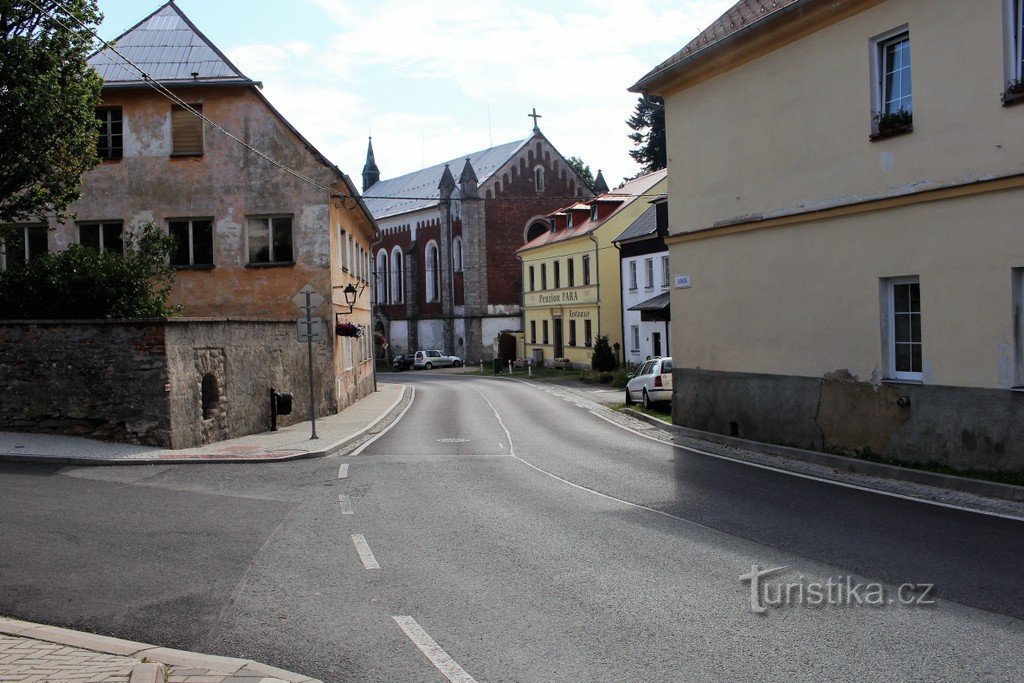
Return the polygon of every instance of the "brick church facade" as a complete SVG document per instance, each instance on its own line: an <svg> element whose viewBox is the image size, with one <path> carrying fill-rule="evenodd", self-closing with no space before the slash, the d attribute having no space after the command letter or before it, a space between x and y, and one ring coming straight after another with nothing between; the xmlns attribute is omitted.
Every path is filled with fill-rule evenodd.
<svg viewBox="0 0 1024 683"><path fill-rule="evenodd" d="M381 238L373 245L376 311L373 329L386 335L392 355L423 349L442 349L472 363L493 358L500 335L521 330L521 267L516 254L519 247L550 226L546 216L571 198L586 198L594 193L536 126L528 139L493 147L390 180L380 181L371 142L363 175L364 199L380 228ZM607 188L599 172L597 186Z"/></svg>

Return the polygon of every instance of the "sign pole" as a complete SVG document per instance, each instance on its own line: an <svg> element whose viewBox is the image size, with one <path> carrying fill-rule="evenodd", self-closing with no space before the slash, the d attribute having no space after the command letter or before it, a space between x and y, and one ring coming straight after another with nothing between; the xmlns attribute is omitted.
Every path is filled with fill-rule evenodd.
<svg viewBox="0 0 1024 683"><path fill-rule="evenodd" d="M311 440L318 440L316 428L316 416L313 361L312 317L311 316L313 308L311 298L313 292L307 290L305 293L306 305L305 309L307 330L307 341L308 361L309 383L311 404L311 419L312 429Z"/></svg>

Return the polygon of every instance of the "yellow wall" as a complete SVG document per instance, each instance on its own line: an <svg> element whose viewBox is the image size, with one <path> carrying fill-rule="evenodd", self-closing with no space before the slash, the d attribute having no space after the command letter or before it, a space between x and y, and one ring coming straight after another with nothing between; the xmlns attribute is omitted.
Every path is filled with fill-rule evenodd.
<svg viewBox="0 0 1024 683"><path fill-rule="evenodd" d="M984 184L984 180L1024 173L1024 106L1002 107L999 96L1005 84L1002 2L943 3L939 12L933 0L891 0L880 3L863 2L863 11L757 59L669 95L666 104L672 195L670 217L674 235L711 228L708 232L669 239L673 274L692 275L692 289L672 289L673 353L677 367L816 377L835 370L848 370L864 381L883 379L881 278L916 275L920 277L926 384L998 388L1014 385L1014 342L1011 268L1024 267L1021 179ZM913 70L914 132L871 142L871 38L905 24L909 25ZM804 213L799 224L786 219L767 224L762 219ZM940 202L920 192L953 187ZM828 210L860 203L856 211L841 215Z"/></svg>

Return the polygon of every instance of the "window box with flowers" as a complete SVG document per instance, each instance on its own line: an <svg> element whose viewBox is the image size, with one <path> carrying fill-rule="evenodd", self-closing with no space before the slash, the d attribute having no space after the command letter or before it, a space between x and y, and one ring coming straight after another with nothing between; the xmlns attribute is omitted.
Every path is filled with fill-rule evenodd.
<svg viewBox="0 0 1024 683"><path fill-rule="evenodd" d="M362 326L352 323L347 322L343 323L340 322L336 324L335 332L338 337L351 337L358 338L363 335L364 329Z"/></svg>
<svg viewBox="0 0 1024 683"><path fill-rule="evenodd" d="M553 359L552 364L554 368L561 369L565 369L570 368L571 362L569 358L562 357Z"/></svg>
<svg viewBox="0 0 1024 683"><path fill-rule="evenodd" d="M1007 86L1001 97L1004 106L1009 106L1024 102L1024 79L1017 78L1007 82Z"/></svg>
<svg viewBox="0 0 1024 683"><path fill-rule="evenodd" d="M873 117L873 121L875 126L871 139L873 140L887 138L913 131L913 113L905 108L890 112L876 112Z"/></svg>

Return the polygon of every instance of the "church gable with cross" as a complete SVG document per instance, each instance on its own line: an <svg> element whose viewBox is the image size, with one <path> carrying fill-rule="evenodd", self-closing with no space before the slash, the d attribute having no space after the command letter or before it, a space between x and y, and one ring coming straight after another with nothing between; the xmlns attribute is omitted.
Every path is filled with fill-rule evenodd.
<svg viewBox="0 0 1024 683"><path fill-rule="evenodd" d="M373 326L387 338L393 354L436 348L455 354L470 362L492 359L498 337L521 330L521 270L515 253L533 232L550 229L547 215L570 199L595 196L593 191L540 130L535 109L531 136L475 152L396 178L381 181L371 140L363 173L364 199L383 235L374 252L377 311Z"/></svg>

